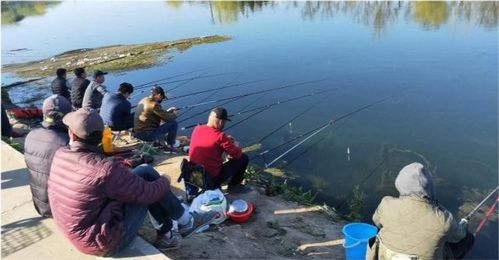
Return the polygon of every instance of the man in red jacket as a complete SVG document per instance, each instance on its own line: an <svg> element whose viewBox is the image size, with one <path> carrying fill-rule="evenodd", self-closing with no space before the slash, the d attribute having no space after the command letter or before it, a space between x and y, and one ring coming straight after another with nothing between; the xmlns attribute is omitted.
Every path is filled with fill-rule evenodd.
<svg viewBox="0 0 499 260"><path fill-rule="evenodd" d="M230 178L229 189L233 191L239 190L243 190L241 183L244 178L244 174L249 161L248 157L244 154L236 141L231 136L227 135L222 131L227 121L230 121L226 109L219 107L211 111L206 125L197 126L192 133L189 154L190 161L197 164L203 165L208 175L209 182L208 186L210 189L219 188L221 184ZM227 155L228 162L223 163L223 152Z"/></svg>
<svg viewBox="0 0 499 260"><path fill-rule="evenodd" d="M161 226L157 231L158 237L158 246L165 249L178 246L178 237L171 231L172 219L177 220L179 227L178 232L184 237L208 225L217 217L217 213L211 212L203 214L189 213L186 207L173 194L170 189L170 178L166 175L160 175L151 167L147 165L140 166L132 171L117 158L106 156L98 146L101 141L104 128L103 121L96 110L83 108L66 115L63 119L63 123L67 125L70 138L70 148L60 148L56 153L52 163L48 184L49 201L55 223L65 236L81 252L94 255L113 255L127 246L135 238L138 229L142 226L147 210Z"/></svg>

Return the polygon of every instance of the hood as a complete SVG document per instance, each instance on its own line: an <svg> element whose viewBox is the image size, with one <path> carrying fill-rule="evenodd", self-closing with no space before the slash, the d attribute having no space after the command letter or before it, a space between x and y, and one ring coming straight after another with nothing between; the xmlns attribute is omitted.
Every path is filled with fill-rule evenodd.
<svg viewBox="0 0 499 260"><path fill-rule="evenodd" d="M404 167L400 172L397 177L395 181L395 185L401 196L414 195L419 197L434 200L435 195L431 173L420 163L414 162Z"/></svg>

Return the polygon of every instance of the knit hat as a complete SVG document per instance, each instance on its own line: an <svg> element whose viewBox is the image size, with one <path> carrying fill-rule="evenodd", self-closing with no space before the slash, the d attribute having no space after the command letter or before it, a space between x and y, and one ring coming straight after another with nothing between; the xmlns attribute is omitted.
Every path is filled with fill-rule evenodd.
<svg viewBox="0 0 499 260"><path fill-rule="evenodd" d="M431 173L420 163L414 162L404 167L400 172L397 177L395 181L395 185L401 196L408 195L415 195L419 197L434 200L434 188Z"/></svg>

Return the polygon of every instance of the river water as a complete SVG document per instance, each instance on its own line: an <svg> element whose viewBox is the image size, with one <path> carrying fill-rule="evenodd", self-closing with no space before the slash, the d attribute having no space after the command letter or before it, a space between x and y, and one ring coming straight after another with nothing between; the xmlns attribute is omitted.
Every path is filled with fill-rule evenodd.
<svg viewBox="0 0 499 260"><path fill-rule="evenodd" d="M228 130L245 145L254 143L269 132L314 104L311 110L264 141L263 149L270 148L342 115L388 96L392 98L339 122L288 154L276 163L296 178L291 182L317 193L317 199L335 206L343 213L350 213L349 204L355 184L365 195L361 212L364 221L368 221L381 198L386 195L397 195L393 182L398 172L405 164L416 161L423 163L433 172L439 201L455 214L464 215L464 206L474 205L483 195L498 184L498 2L375 2L257 2L94 2L70 1L40 7L35 15L18 18L18 22L2 22L2 65L45 58L73 49L169 40L215 34L232 36L231 41L196 46L184 52L176 52L172 62L145 69L109 74L106 83L111 90L121 82L128 81L134 85L197 69L208 69L206 73L240 72L224 76L194 80L170 93L173 96L228 84L259 79L267 80L259 83L217 92L209 100L233 96L291 83L320 79L326 80L261 95L251 96L226 105L231 114L247 106L251 108L322 90L332 90L326 93L275 106ZM479 234L470 257L497 259L498 229L497 213L483 232ZM49 94L46 85L12 88L10 94L15 103L24 103L31 95L35 104ZM198 102L212 93L207 93L193 97L174 100L164 105L181 106ZM181 126L205 121L206 114L182 122ZM6 83L18 80L15 76L2 74L2 81ZM267 155L268 160L286 151L285 147ZM189 114L202 110L210 106L193 109ZM131 100L135 104L145 92ZM234 124L246 117L234 117ZM190 135L189 130L180 133Z"/></svg>

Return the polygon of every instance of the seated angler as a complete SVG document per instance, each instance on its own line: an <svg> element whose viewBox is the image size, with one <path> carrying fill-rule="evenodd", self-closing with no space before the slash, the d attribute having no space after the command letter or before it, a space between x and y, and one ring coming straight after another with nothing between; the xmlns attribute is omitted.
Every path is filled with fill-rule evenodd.
<svg viewBox="0 0 499 260"><path fill-rule="evenodd" d="M86 77L87 76L84 68L76 68L74 71L76 78L72 81L71 86L71 102L74 110L76 110L82 107L83 97L84 99L84 94L90 82Z"/></svg>
<svg viewBox="0 0 499 260"><path fill-rule="evenodd" d="M90 83L86 88L83 96L82 107L85 108L90 108L94 109L99 110L102 104L103 97L107 92L107 88L103 84L105 80L105 76L108 73L99 70L95 70L93 74L93 79Z"/></svg>
<svg viewBox="0 0 499 260"><path fill-rule="evenodd" d="M127 130L133 127L133 115L131 112L131 105L127 98L132 94L134 90L133 86L129 83L124 82L120 84L118 89L118 93L106 93L104 96L101 108L100 113L105 125L107 125L114 131L118 131Z"/></svg>
<svg viewBox="0 0 499 260"><path fill-rule="evenodd" d="M166 97L164 90L158 86L154 86L151 91L151 95L142 99L139 103L134 118L134 127L135 137L144 141L153 142L159 142L166 150L174 152L182 152L177 149L174 146L176 139L178 126L176 120L177 116L175 107L171 107L166 110L162 108L161 103ZM166 146L163 142L166 137Z"/></svg>
<svg viewBox="0 0 499 260"><path fill-rule="evenodd" d="M51 85L51 89L53 93L53 94L60 95L64 97L70 102L70 93L67 80L66 81L67 70L63 68L59 68L56 72L56 78L52 81Z"/></svg>
<svg viewBox="0 0 499 260"><path fill-rule="evenodd" d="M47 191L47 183L52 162L54 155L59 148L67 146L69 141L69 137L67 133L67 129L62 120L63 116L71 111L72 108L70 102L62 96L58 95L53 95L44 100L42 109L44 118L41 127L34 129L26 136L24 148L24 154L26 165L28 169L32 199L36 210L42 217L51 217L49 202Z"/></svg>
<svg viewBox="0 0 499 260"><path fill-rule="evenodd" d="M246 190L241 184L244 178L244 174L248 165L249 159L242 151L237 142L230 136L226 135L223 131L226 122L229 121L227 111L223 108L219 107L211 111L206 125L200 125L195 127L192 133L189 152L190 162L197 164L203 165L208 175L209 182L208 185L210 189L219 188L226 180L230 179L229 186L229 191L237 192ZM227 162L223 163L223 154L225 153L227 157Z"/></svg>
<svg viewBox="0 0 499 260"><path fill-rule="evenodd" d="M386 196L382 200L373 216L373 221L380 229L375 244L372 248L377 250L368 250L372 253L377 253L377 259L422 259L463 258L473 245L474 236L467 231L467 221L463 219L459 223L454 219L453 215L436 201L431 173L420 163L412 163L402 168L395 181L395 186L399 193L399 197Z"/></svg>
<svg viewBox="0 0 499 260"><path fill-rule="evenodd" d="M156 246L163 249L177 247L179 242L177 233L171 230L172 226L172 219L178 222L178 232L183 238L207 226L217 217L219 213L209 212L201 214L188 212L187 206L181 203L171 191L170 184L170 178L166 175L160 175L149 165L141 165L131 171L119 158L106 156L98 146L101 141L104 124L98 113L94 110L82 108L65 116L62 121L67 125L70 142L70 147L58 149L54 157L48 183L48 194L54 221L67 239L80 251L87 254L111 256L119 252L132 242L143 223L148 210L158 224Z"/></svg>

